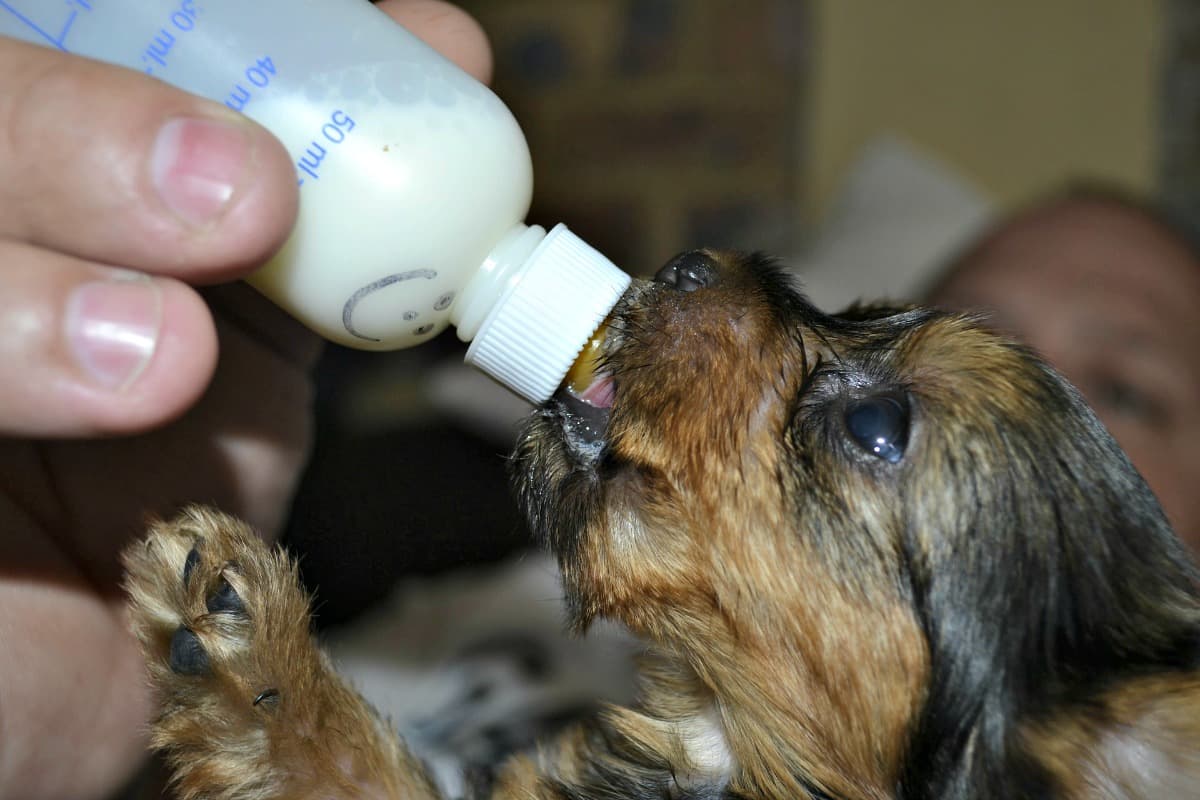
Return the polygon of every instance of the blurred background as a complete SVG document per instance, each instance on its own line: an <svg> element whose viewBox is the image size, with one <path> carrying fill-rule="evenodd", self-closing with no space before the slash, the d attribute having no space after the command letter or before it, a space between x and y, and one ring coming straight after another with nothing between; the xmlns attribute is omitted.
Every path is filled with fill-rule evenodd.
<svg viewBox="0 0 1200 800"><path fill-rule="evenodd" d="M857 297L912 297L940 264L988 221L1071 180L1100 180L1161 201L1195 231L1200 215L1200 4L1192 0L919 0L889 4L862 0L463 0L491 36L496 58L494 90L509 104L527 134L535 167L535 204L528 219L540 224L566 223L632 274L647 275L680 250L707 245L771 251L793 266L819 304L833 309ZM464 348L451 333L420 349L385 355L356 353L330 346L320 370L317 449L298 497L288 537L318 598L321 624L334 626L387 597L397 578L492 562L525 550L529 542L509 495L503 462L522 405L460 365Z"/></svg>
<svg viewBox="0 0 1200 800"><path fill-rule="evenodd" d="M919 0L894 5L860 0L569 0L468 0L462 4L481 21L496 47L496 92L511 105L529 138L537 175L533 218L568 221L623 265L651 270L680 248L700 243L767 249L793 255L834 210L848 174L881 137L893 137L947 167L1000 207L1026 202L1060 182L1082 176L1111 181L1140 192L1168 191L1182 204L1197 202L1200 4L1187 0Z"/></svg>

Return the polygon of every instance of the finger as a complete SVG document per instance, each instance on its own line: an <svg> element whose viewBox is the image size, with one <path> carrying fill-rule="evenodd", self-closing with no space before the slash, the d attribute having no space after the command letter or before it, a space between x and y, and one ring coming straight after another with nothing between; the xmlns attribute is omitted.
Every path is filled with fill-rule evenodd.
<svg viewBox="0 0 1200 800"><path fill-rule="evenodd" d="M0 576L0 628L5 632L5 646L0 649L0 686L4 686L4 736L0 743L0 798L99 797L127 796L119 791L146 752L144 726L152 711L149 693L144 688L145 663L129 632L119 603L96 595L95 585L76 573L76 558L56 550L41 531L35 530L20 516L7 518L0 556L7 568ZM63 769L68 761L76 767Z"/></svg>
<svg viewBox="0 0 1200 800"><path fill-rule="evenodd" d="M216 362L216 333L206 305L191 288L175 280L101 266L21 243L0 242L0 264L9 265L0 275L0 434L46 437L103 435L145 430L175 418L196 401L210 381Z"/></svg>
<svg viewBox="0 0 1200 800"><path fill-rule="evenodd" d="M376 5L398 22L480 81L487 83L491 81L493 65L491 49L486 35L476 20L455 5L441 0L383 0Z"/></svg>
<svg viewBox="0 0 1200 800"><path fill-rule="evenodd" d="M0 231L0 235L84 258L202 282L228 279L260 264L283 243L294 221L297 199L294 169L285 150L267 131L239 114L134 72L0 37Z"/></svg>

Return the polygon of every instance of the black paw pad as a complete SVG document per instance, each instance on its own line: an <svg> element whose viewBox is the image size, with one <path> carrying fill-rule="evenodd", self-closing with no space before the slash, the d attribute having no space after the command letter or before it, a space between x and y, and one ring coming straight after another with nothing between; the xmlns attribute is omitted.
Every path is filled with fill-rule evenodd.
<svg viewBox="0 0 1200 800"><path fill-rule="evenodd" d="M245 609L242 599L228 581L222 578L220 585L215 593L208 597L206 601L206 608L209 613L243 613Z"/></svg>
<svg viewBox="0 0 1200 800"><path fill-rule="evenodd" d="M189 629L181 626L175 632L172 637L170 647L170 666L173 671L180 674L197 676L207 674L210 668L209 658L197 635Z"/></svg>

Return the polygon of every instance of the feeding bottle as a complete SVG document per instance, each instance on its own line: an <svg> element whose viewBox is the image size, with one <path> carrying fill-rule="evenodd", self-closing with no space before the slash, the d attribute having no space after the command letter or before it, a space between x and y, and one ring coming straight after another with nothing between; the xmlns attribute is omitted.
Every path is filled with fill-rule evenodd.
<svg viewBox="0 0 1200 800"><path fill-rule="evenodd" d="M630 278L561 224L550 231L523 223L532 195L532 171L527 144L511 113L493 93L364 0L6 0L0 4L0 33L138 70L251 117L278 136L293 157L300 194L299 218L291 236L278 254L247 281L327 339L356 348L390 351L426 342L451 324L469 345L465 359L533 402L545 400L557 387L578 353L629 283Z"/></svg>

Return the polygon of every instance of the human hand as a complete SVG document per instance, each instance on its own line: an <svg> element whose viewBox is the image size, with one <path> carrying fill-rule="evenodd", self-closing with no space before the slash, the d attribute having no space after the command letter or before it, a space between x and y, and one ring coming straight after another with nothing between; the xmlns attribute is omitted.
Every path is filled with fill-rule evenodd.
<svg viewBox="0 0 1200 800"><path fill-rule="evenodd" d="M127 540L141 533L147 514L166 515L186 501L212 502L270 532L278 529L308 448L310 368L318 345L299 325L242 285L222 285L261 264L285 239L294 220L297 197L291 158L267 132L242 117L132 72L0 38L0 301L0 436L0 514L0 798L105 797L143 760L141 729L146 712L141 662L128 635L117 585L116 553ZM432 0L391 0L379 6L480 78L490 77L490 55L482 32L458 9Z"/></svg>

